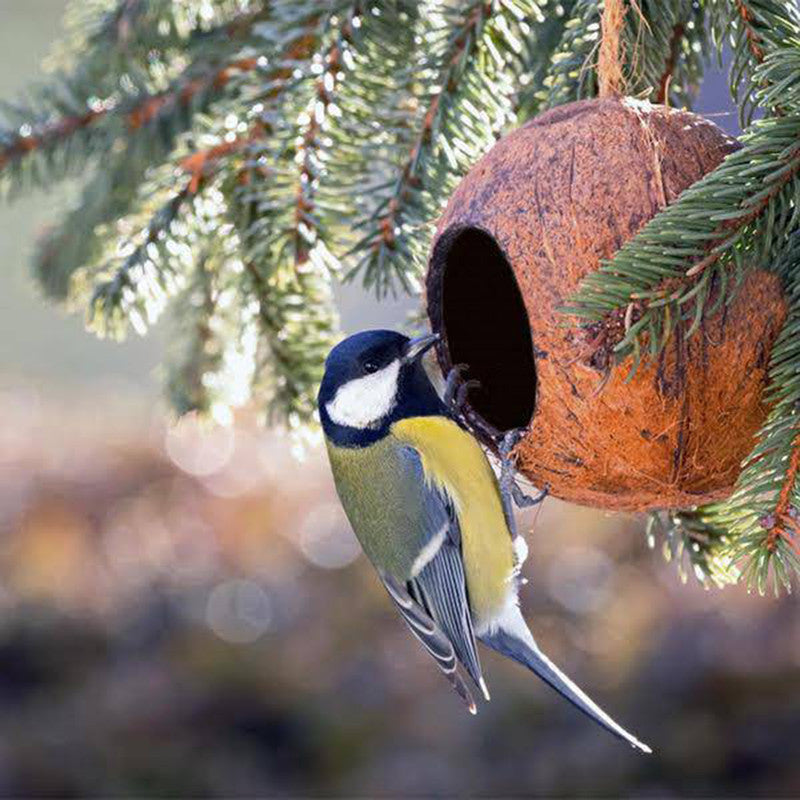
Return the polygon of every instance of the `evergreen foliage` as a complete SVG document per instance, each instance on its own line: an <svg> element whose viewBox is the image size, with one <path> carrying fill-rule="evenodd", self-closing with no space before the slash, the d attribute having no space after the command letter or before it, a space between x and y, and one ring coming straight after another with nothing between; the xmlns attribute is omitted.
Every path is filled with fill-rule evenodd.
<svg viewBox="0 0 800 800"><path fill-rule="evenodd" d="M358 279L378 293L416 292L433 223L458 180L502 132L548 107L596 94L602 0L93 0L74 1L68 15L68 33L51 58L54 70L48 82L0 109L0 190L9 195L79 175L84 187L78 203L40 242L33 269L47 296L87 312L88 324L100 335L123 336L130 327L141 334L166 311L175 331L165 381L175 409L227 417L231 407L254 399L275 419L297 426L310 419L324 355L338 332L331 287L338 278ZM566 310L577 324L595 325L624 316L628 325L614 352L638 361L658 354L678 324L694 333L702 319L730 299L744 272L758 266L779 272L786 285L792 311L771 357L771 412L732 498L722 504L654 516L651 531L663 529L669 552L718 584L744 577L757 589L786 584L798 569L798 384L800 312L798 221L800 192L800 22L795 4L781 0L642 0L630 4L621 40L628 93L677 106L690 104L708 55L732 48L731 90L747 128L739 150L650 222L584 285Z"/></svg>

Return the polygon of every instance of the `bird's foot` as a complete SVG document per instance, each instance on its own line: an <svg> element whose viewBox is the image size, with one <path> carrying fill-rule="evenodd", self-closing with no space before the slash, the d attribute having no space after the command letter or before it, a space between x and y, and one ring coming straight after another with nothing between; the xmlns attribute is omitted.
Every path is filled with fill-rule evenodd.
<svg viewBox="0 0 800 800"><path fill-rule="evenodd" d="M504 433L498 447L501 468L499 481L502 503L508 526L514 541L518 536L514 514L514 505L520 508L531 507L543 501L549 493L549 487L545 487L541 492L534 496L527 495L519 486L516 481L516 469L512 453L514 449L526 432L524 428L516 428Z"/></svg>
<svg viewBox="0 0 800 800"><path fill-rule="evenodd" d="M510 455L513 450L526 433L526 429L521 427L509 430L502 434L502 438L498 446L498 448L501 458L510 462Z"/></svg>
<svg viewBox="0 0 800 800"><path fill-rule="evenodd" d="M447 375L443 399L445 407L453 414L457 417L461 416L462 410L466 402L468 392L473 388L477 388L480 384L478 380L462 380L462 374L470 368L465 364L457 364L452 367Z"/></svg>
<svg viewBox="0 0 800 800"><path fill-rule="evenodd" d="M515 481L512 482L512 493L513 499L517 507L522 508L527 508L540 504L549 494L550 485L547 485L535 495L527 495Z"/></svg>

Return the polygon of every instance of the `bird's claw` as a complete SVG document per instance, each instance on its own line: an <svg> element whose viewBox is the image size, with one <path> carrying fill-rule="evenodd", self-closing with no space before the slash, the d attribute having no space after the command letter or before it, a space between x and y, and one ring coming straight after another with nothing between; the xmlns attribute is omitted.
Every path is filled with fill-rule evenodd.
<svg viewBox="0 0 800 800"><path fill-rule="evenodd" d="M454 409L456 412L460 412L466 402L466 398L469 391L474 388L479 388L481 385L480 381L475 379L471 379L461 383L457 391L454 403Z"/></svg>
<svg viewBox="0 0 800 800"><path fill-rule="evenodd" d="M444 406L455 415L460 416L465 403L468 392L472 389L480 386L480 382L474 379L462 381L462 373L466 372L469 368L467 364L460 363L453 366L448 373L443 397Z"/></svg>
<svg viewBox="0 0 800 800"><path fill-rule="evenodd" d="M512 497L517 507L522 508L528 508L539 504L549 495L550 489L548 484L534 496L529 495L524 492L514 480L511 485Z"/></svg>
<svg viewBox="0 0 800 800"><path fill-rule="evenodd" d="M461 380L461 373L467 369L467 364L456 364L451 367L446 378L443 396L443 402L448 409L451 408L456 399Z"/></svg>

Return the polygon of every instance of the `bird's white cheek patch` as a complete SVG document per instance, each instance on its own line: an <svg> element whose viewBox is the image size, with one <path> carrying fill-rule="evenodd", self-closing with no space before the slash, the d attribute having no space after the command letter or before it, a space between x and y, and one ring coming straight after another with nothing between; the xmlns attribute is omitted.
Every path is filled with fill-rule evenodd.
<svg viewBox="0 0 800 800"><path fill-rule="evenodd" d="M400 362L396 360L379 371L350 381L340 387L331 401L326 404L326 411L334 424L360 429L369 428L391 412L396 403Z"/></svg>

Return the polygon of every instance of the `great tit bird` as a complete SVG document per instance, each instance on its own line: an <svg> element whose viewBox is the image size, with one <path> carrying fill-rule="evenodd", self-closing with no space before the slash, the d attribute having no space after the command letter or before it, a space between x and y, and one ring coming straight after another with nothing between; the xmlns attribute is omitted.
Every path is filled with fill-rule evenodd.
<svg viewBox="0 0 800 800"><path fill-rule="evenodd" d="M514 547L497 479L482 447L437 393L423 365L422 357L439 338L433 334L414 339L386 329L356 333L334 347L327 359L318 398L319 411L336 488L348 518L364 550L412 633L423 644L473 714L476 710L474 700L457 667L460 663L488 701L489 695L476 648L476 639L530 669L577 707L616 736L647 753L651 750L619 725L553 664L539 649L518 607L519 570L524 556Z"/></svg>

